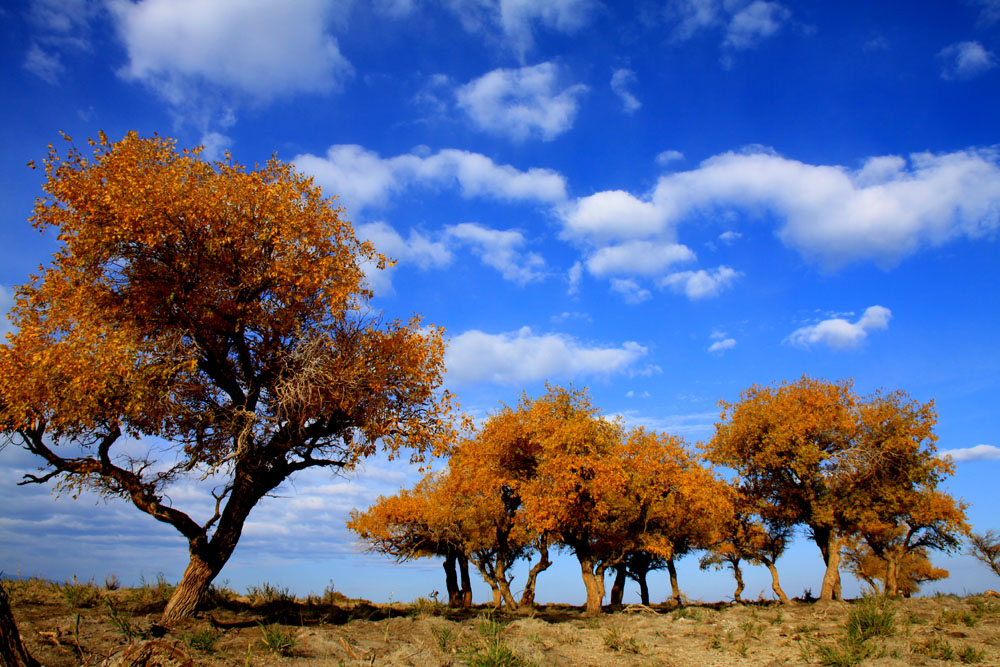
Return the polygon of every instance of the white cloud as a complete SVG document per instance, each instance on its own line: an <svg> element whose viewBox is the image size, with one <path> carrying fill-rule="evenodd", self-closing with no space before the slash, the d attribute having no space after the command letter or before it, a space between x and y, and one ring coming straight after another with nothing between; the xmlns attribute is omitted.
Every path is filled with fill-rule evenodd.
<svg viewBox="0 0 1000 667"><path fill-rule="evenodd" d="M583 266L581 262L577 260L569 270L567 275L567 279L569 286L567 293L570 295L578 294L579 290L579 286L583 276Z"/></svg>
<svg viewBox="0 0 1000 667"><path fill-rule="evenodd" d="M836 349L848 349L858 347L867 337L869 331L887 329L891 316L891 310L882 306L875 305L867 308L857 322L851 323L839 317L824 320L816 324L799 328L788 337L787 341L794 345L807 348L820 343Z"/></svg>
<svg viewBox="0 0 1000 667"><path fill-rule="evenodd" d="M575 238L587 238L597 242L614 239L625 239L645 237L663 232L673 213L666 207L642 200L626 192L618 190L600 192L577 200L563 209L564 236Z"/></svg>
<svg viewBox="0 0 1000 667"><path fill-rule="evenodd" d="M956 462L965 462L981 460L1000 460L1000 448L992 445L981 444L973 447L943 450L937 451L937 456L941 458L950 457Z"/></svg>
<svg viewBox="0 0 1000 667"><path fill-rule="evenodd" d="M725 351L734 348L738 342L732 338L724 338L715 341L710 345L707 351L712 354L720 355Z"/></svg>
<svg viewBox="0 0 1000 667"><path fill-rule="evenodd" d="M633 280L625 279L612 278L610 282L612 291L621 294L626 302L632 304L642 303L652 297L649 290L643 288Z"/></svg>
<svg viewBox="0 0 1000 667"><path fill-rule="evenodd" d="M770 210L779 220L778 236L787 245L832 270L851 261L874 261L887 268L926 245L940 245L956 237L974 238L995 232L1000 223L1000 167L996 148L972 149L945 154L915 153L908 160L898 156L881 156L868 159L859 169L802 163L766 151L730 152L707 159L696 169L663 175L651 193L641 198L619 190L599 192L562 207L563 235L602 244L612 241L657 237L674 240L674 226L692 217L728 210L756 213Z"/></svg>
<svg viewBox="0 0 1000 667"><path fill-rule="evenodd" d="M718 240L719 240L727 245L731 245L743 236L739 233L731 230L723 233L719 235Z"/></svg>
<svg viewBox="0 0 1000 667"><path fill-rule="evenodd" d="M340 52L336 40L324 30L330 18L331 4L322 0L300 0L292 4L277 0L248 0L244 2L203 2L199 0L146 0L136 3L125 0L109 0L107 4L128 54L129 62L121 71L123 78L146 82L173 104L179 105L200 86L218 87L263 101L285 94L327 92L337 89L353 68Z"/></svg>
<svg viewBox="0 0 1000 667"><path fill-rule="evenodd" d="M474 253L478 255L484 263L500 271L505 279L522 285L545 278L545 263L541 256L532 252L524 252L521 248L525 245L526 241L522 233L515 230L495 230L473 223L463 223L458 225L448 227L446 231L447 236L458 240L472 247Z"/></svg>
<svg viewBox="0 0 1000 667"><path fill-rule="evenodd" d="M37 43L33 43L24 57L23 68L50 84L58 83L60 76L65 70L58 53L44 50Z"/></svg>
<svg viewBox="0 0 1000 667"><path fill-rule="evenodd" d="M535 27L539 26L567 34L573 34L589 22L597 3L592 0L448 0L447 4L458 14L466 30L492 32L494 27L500 27L507 42L522 60L527 52L533 48Z"/></svg>
<svg viewBox="0 0 1000 667"><path fill-rule="evenodd" d="M732 16L728 25L724 42L725 46L740 50L754 47L761 41L776 34L781 27L790 17L790 12L780 4L763 0L756 0L749 5L741 9Z"/></svg>
<svg viewBox="0 0 1000 667"><path fill-rule="evenodd" d="M231 138L218 132L211 131L204 134L199 142L203 146L202 157L208 160L220 160L233 143Z"/></svg>
<svg viewBox="0 0 1000 667"><path fill-rule="evenodd" d="M625 372L639 359L647 354L648 349L634 342L627 342L618 347L587 346L569 336L561 334L535 334L527 326L515 332L491 334L476 330L467 331L451 339L445 358L449 383L468 384L480 382L515 385L554 378L572 379L580 376L619 373Z"/></svg>
<svg viewBox="0 0 1000 667"><path fill-rule="evenodd" d="M549 61L536 65L513 69L496 69L458 88L456 95L458 106L465 111L476 126L485 131L520 141L535 137L548 141L569 130L575 119L580 98L588 88L581 84L562 87L557 66Z"/></svg>
<svg viewBox="0 0 1000 667"><path fill-rule="evenodd" d="M695 254L686 246L679 244L648 241L630 241L625 243L603 247L594 252L586 261L588 271L594 276L619 275L658 275L674 264L696 259Z"/></svg>
<svg viewBox="0 0 1000 667"><path fill-rule="evenodd" d="M961 80L974 78L997 66L996 56L977 42L964 41L947 46L939 52L938 56L942 63L941 77L947 80Z"/></svg>
<svg viewBox="0 0 1000 667"><path fill-rule="evenodd" d="M355 231L359 239L370 241L377 251L394 260L398 264L415 265L423 269L436 268L446 266L452 261L452 253L445 243L438 241L432 241L416 230L411 230L406 240L389 224L380 221L366 224L355 225ZM374 262L367 262L363 266L368 285L377 296L386 296L393 293L392 278L395 266L389 266L380 271Z"/></svg>
<svg viewBox="0 0 1000 667"><path fill-rule="evenodd" d="M728 266L720 266L710 272L705 270L676 272L662 278L656 282L662 288L668 288L677 293L686 295L689 299L694 300L718 296L721 292L730 286L742 274Z"/></svg>
<svg viewBox="0 0 1000 667"><path fill-rule="evenodd" d="M723 28L725 33L722 44L725 48L739 50L752 48L764 39L774 36L791 17L790 11L780 3L763 0L756 0L748 3L743 0L672 0L667 7L667 12L674 25L672 36L675 40L682 41L690 39L703 30Z"/></svg>
<svg viewBox="0 0 1000 667"><path fill-rule="evenodd" d="M656 156L656 162L662 165L665 165L675 161L684 160L684 155L681 151L670 149L672 150L667 150L660 153Z"/></svg>
<svg viewBox="0 0 1000 667"><path fill-rule="evenodd" d="M1000 20L1000 0L973 0L974 4L981 5L981 11L979 19L980 25L989 26Z"/></svg>
<svg viewBox="0 0 1000 667"><path fill-rule="evenodd" d="M637 80L634 71L627 69L618 69L613 74L610 85L613 91L621 100L624 111L628 114L632 114L642 106L641 103L629 89Z"/></svg>
<svg viewBox="0 0 1000 667"><path fill-rule="evenodd" d="M487 197L509 201L561 202L566 196L565 179L555 171L537 168L521 171L509 165L499 165L481 154L447 148L431 155L406 154L386 159L358 145L332 145L323 157L307 154L297 155L293 160L298 168L309 175L331 195L336 195L351 216L366 207L385 205L393 194L410 186L458 186L465 197Z"/></svg>

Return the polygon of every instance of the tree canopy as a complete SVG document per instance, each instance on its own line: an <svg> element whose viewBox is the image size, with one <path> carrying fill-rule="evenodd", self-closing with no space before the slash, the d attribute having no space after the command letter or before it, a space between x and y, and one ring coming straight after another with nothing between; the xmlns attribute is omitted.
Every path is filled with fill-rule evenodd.
<svg viewBox="0 0 1000 667"><path fill-rule="evenodd" d="M357 239L342 211L307 178L275 158L251 171L229 160L207 162L195 150L179 150L171 139L130 134L116 143L101 134L89 157L71 144L64 156L51 146L44 166L46 179L31 220L36 229L53 231L60 245L50 264L17 289L13 317L15 332L0 348L0 430L40 459L43 471L24 482L55 482L66 489L87 488L131 501L138 509L176 528L188 541L192 560L164 615L169 620L191 613L199 597L230 556L252 506L295 472L318 465L346 471L381 446L393 456L406 446L416 456L450 441L449 396L438 391L444 369L442 333L418 320L383 322L366 312L365 264L383 267L390 261ZM166 500L164 490L179 477L188 474L218 479L215 514L201 524ZM126 440L156 438L168 443L162 462L127 452Z"/></svg>

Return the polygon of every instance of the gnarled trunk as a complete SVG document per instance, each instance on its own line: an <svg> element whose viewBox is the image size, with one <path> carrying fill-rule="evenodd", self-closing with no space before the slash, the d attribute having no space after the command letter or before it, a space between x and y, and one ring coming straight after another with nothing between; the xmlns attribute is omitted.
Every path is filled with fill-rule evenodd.
<svg viewBox="0 0 1000 667"><path fill-rule="evenodd" d="M626 579L626 569L624 564L615 567L615 576L610 593L609 602L610 605L621 605L622 603Z"/></svg>
<svg viewBox="0 0 1000 667"><path fill-rule="evenodd" d="M495 568L496 580L503 602L508 606L509 611L516 611L518 608L518 604L511 593L510 586L507 576L506 569L506 565L502 559L498 557Z"/></svg>
<svg viewBox="0 0 1000 667"><path fill-rule="evenodd" d="M884 558L886 562L886 575L884 583L884 595L891 597L897 597L899 593L898 579L899 563L901 559L900 554L894 551L885 553Z"/></svg>
<svg viewBox="0 0 1000 667"><path fill-rule="evenodd" d="M772 590L783 605L789 602L789 600L780 585L779 576L774 561L767 559L763 559L764 564L766 565L771 575L772 581Z"/></svg>
<svg viewBox="0 0 1000 667"><path fill-rule="evenodd" d="M643 552L632 555L628 562L628 570L632 578L638 583L640 590L640 598L643 605L650 605L650 597L647 576L650 569L651 561L650 557Z"/></svg>
<svg viewBox="0 0 1000 667"><path fill-rule="evenodd" d="M828 601L841 599L841 586L839 569L840 559L840 540L835 530L827 527L813 528L814 538L821 551L826 566L819 599Z"/></svg>
<svg viewBox="0 0 1000 667"><path fill-rule="evenodd" d="M602 602L604 594L604 566L595 566L594 561L588 556L577 555L580 563L582 576L587 594L585 608L585 614L594 616L602 614Z"/></svg>
<svg viewBox="0 0 1000 667"><path fill-rule="evenodd" d="M539 561L533 565L529 571L524 589L521 598L520 604L523 606L534 606L534 600L537 576L551 565L549 558L547 542L543 541L539 547L540 557Z"/></svg>
<svg viewBox="0 0 1000 667"><path fill-rule="evenodd" d="M191 558L182 579L171 596L163 613L161 622L167 624L181 620L193 614L206 591L211 583L221 570L225 562L217 559L213 562L209 562L198 554L192 553Z"/></svg>
<svg viewBox="0 0 1000 667"><path fill-rule="evenodd" d="M735 558L730 561L730 563L737 586L734 595L734 602L742 604L743 600L741 599L741 595L745 587L741 569L739 563L739 559Z"/></svg>

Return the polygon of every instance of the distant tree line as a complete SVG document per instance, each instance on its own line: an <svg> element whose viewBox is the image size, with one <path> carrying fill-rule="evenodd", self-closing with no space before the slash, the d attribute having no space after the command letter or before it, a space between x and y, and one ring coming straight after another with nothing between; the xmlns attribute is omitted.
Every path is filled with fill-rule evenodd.
<svg viewBox="0 0 1000 667"><path fill-rule="evenodd" d="M469 562L493 590L494 603L513 609L533 603L536 579L550 564L551 548L572 552L580 565L588 613L600 613L607 573L614 573L609 602L620 605L626 580L637 581L643 603L651 601L646 577L651 570L667 569L673 598L681 603L675 560L701 550L701 568L730 568L736 580L735 600L741 601L743 563L768 567L777 599L787 603L776 565L797 528L804 528L819 549L826 566L819 597L824 600L841 598L840 570L842 554L850 571L887 596L910 595L921 582L948 576L928 562L930 550L955 551L969 532L964 505L937 487L954 470L952 461L936 457L934 401L922 404L899 391L858 396L849 380L834 382L806 377L790 383L747 389L735 403L724 403L713 437L694 449L676 436L624 425L622 420L603 417L584 390L552 386L540 397L523 396L515 407L503 406L452 447L445 471L429 472L417 485L351 514L348 525L372 551L403 559L443 556L450 604L470 604ZM519 600L512 593L511 568L521 558L532 562ZM733 470L733 479L723 480L710 466Z"/></svg>

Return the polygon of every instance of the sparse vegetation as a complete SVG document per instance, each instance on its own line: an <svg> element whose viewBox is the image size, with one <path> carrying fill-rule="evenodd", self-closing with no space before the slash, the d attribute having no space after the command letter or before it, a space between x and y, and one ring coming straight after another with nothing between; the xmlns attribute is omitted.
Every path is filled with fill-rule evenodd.
<svg viewBox="0 0 1000 667"><path fill-rule="evenodd" d="M169 585L161 576L138 588L107 591L98 586L102 601L92 607L72 607L60 587L37 579L10 580L13 612L30 653L48 667L72 667L118 651L138 651L150 641L182 651L196 664L210 666L299 664L321 666L369 664L429 666L526 667L533 665L577 665L702 667L707 664L802 664L830 666L932 664L1000 664L1000 649L992 639L1000 632L999 604L985 597L956 598L948 596L891 600L876 596L830 607L799 602L790 604L709 605L692 603L677 610L672 602L596 617L585 615L583 608L564 605L541 605L530 614L506 615L488 608L475 612L451 609L429 597L409 603L376 604L336 594L337 604L319 602L335 598L332 587L323 593L295 600L282 586L261 583L254 587L267 598L285 600L279 604L257 604L248 596L234 594L223 581L219 586L219 607L205 601L201 615L172 628L158 625ZM158 598L157 605L133 608L131 600ZM152 640L156 631L167 636Z"/></svg>

